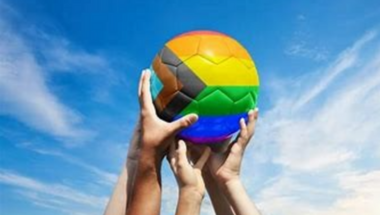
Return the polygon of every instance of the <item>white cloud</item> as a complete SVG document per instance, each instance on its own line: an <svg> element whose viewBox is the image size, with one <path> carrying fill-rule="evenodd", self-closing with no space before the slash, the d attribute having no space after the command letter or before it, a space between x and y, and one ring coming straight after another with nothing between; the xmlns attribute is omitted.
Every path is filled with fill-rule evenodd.
<svg viewBox="0 0 380 215"><path fill-rule="evenodd" d="M380 157L380 137L378 133L380 129L380 122L378 117L380 112L380 40L377 32L371 31L366 34L351 47L342 52L330 65L325 68L285 83L288 89L293 89L273 95L276 99L272 108L261 116L256 136L254 141L256 145L247 154L254 157L254 161L264 164L261 168L254 171L267 171L268 166L280 169L271 181L259 189L255 196L264 214L276 215L289 214L320 214L343 215L358 214L375 215L380 214L380 208L378 204L380 196L379 164L376 165ZM257 177L255 172L245 173L248 177ZM364 160L372 165L357 165Z"/></svg>
<svg viewBox="0 0 380 215"><path fill-rule="evenodd" d="M45 183L29 177L24 176L14 172L4 169L0 169L0 183L10 185L23 190L34 193L33 195L37 198L36 196L40 197L44 197L45 204L51 203L55 200L55 204L70 204L75 203L83 205L86 205L91 208L104 208L107 201L107 197L100 197L88 194L62 184L54 183Z"/></svg>
<svg viewBox="0 0 380 215"><path fill-rule="evenodd" d="M90 137L93 133L81 127L82 118L80 114L71 108L54 94L48 85L48 71L56 70L63 71L85 71L94 72L99 71L106 72L110 70L107 60L101 56L88 53L78 48L74 48L68 41L63 38L54 37L40 31L34 35L43 41L40 47L29 38L18 32L18 30L7 17L7 12L16 13L8 6L1 2L0 7L0 107L0 115L8 115L33 128L58 138L66 138L70 142ZM46 60L42 61L39 59L42 55Z"/></svg>
<svg viewBox="0 0 380 215"><path fill-rule="evenodd" d="M100 178L99 182L98 183L107 185L112 186L116 183L118 175L103 170L96 166L87 163L80 159L70 155L57 150L47 149L37 148L31 145L25 144L23 145L19 145L20 147L25 148L40 154L42 155L53 156L61 159L67 162L82 168L89 171L89 172L94 174Z"/></svg>
<svg viewBox="0 0 380 215"><path fill-rule="evenodd" d="M327 48L319 46L313 46L309 45L306 41L299 41L295 42L292 42L285 50L285 54L290 56L294 56L306 58L313 60L318 62L327 60L329 54Z"/></svg>

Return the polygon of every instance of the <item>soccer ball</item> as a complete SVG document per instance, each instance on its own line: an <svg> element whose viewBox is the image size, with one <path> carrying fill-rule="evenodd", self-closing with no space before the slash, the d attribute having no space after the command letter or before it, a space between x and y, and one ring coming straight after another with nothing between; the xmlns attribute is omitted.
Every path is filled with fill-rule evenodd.
<svg viewBox="0 0 380 215"><path fill-rule="evenodd" d="M247 121L247 112L256 107L259 89L259 79L255 65L245 48L232 38L222 33L211 31L192 31L178 36L167 42L162 50L156 55L150 68L152 72L151 83L151 91L156 111L159 117L167 121L173 121L185 115L192 113L198 114L199 118L195 124L179 133L179 137L194 143L216 143L227 139L239 130L239 120L244 117Z"/></svg>

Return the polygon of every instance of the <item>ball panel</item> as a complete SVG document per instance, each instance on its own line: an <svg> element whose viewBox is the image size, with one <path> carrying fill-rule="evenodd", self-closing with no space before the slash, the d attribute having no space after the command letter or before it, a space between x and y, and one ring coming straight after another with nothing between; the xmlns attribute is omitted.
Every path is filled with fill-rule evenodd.
<svg viewBox="0 0 380 215"><path fill-rule="evenodd" d="M239 59L245 59L249 61L247 62L253 62L252 58L251 57L245 48L238 42L234 39L230 37L224 37L223 39L231 53L232 53L232 55ZM251 66L253 66L252 64Z"/></svg>
<svg viewBox="0 0 380 215"><path fill-rule="evenodd" d="M161 59L162 63L169 65L176 66L177 66L182 63L182 60L177 57L169 48L165 46L161 51L160 54Z"/></svg>
<svg viewBox="0 0 380 215"><path fill-rule="evenodd" d="M255 74L255 70L249 69L244 65L241 61L234 57L229 58L225 61L220 64L216 65L199 55L196 55L183 62L208 86L221 86L225 85L230 86L246 86L252 85L257 86L259 83L257 74Z"/></svg>
<svg viewBox="0 0 380 215"><path fill-rule="evenodd" d="M166 47L167 47L178 57L183 61L187 59L192 56L197 54L200 41L201 38L198 36L189 35L191 36L185 36L176 38L166 43Z"/></svg>
<svg viewBox="0 0 380 215"><path fill-rule="evenodd" d="M199 106L199 114L203 116L204 115L226 115L230 114L232 107L232 106L234 102L227 96L222 92L220 90L216 89L210 94L205 97L201 100L198 100Z"/></svg>
<svg viewBox="0 0 380 215"><path fill-rule="evenodd" d="M217 115L238 114L242 113L247 112L251 109L253 109L256 105L257 96L259 87L257 86L211 86L204 89L193 101L197 101L196 106L191 103L182 111L181 110L181 115L187 115L185 114L195 113L201 116L213 116ZM204 100L211 97L213 93L218 91L228 98L228 108L231 100L233 103L232 107L227 111L223 107L224 103L218 101L220 100L206 100L206 103ZM214 108L213 111L207 110L208 109L197 104L201 104L204 106L211 106ZM220 99L214 97L212 99ZM248 98L252 101L247 101Z"/></svg>
<svg viewBox="0 0 380 215"><path fill-rule="evenodd" d="M162 83L163 87L159 92L155 99L156 100L157 107L159 111L162 111L170 101L172 99L172 95L176 93L182 86L181 84L177 82L177 77L176 72L177 68L173 66L164 64L160 62L160 57L157 56L154 61L152 66L154 74L156 75L151 78L151 83L153 83L157 82L154 78L158 78L161 83Z"/></svg>
<svg viewBox="0 0 380 215"><path fill-rule="evenodd" d="M258 86L225 86L221 87L218 87L218 89L228 96L230 99L234 101L234 102L239 100L248 94L249 94L252 92L256 93L258 89Z"/></svg>
<svg viewBox="0 0 380 215"><path fill-rule="evenodd" d="M198 54L216 64L217 64L223 61L231 56L231 53L221 36L207 35L202 35L198 51Z"/></svg>
<svg viewBox="0 0 380 215"><path fill-rule="evenodd" d="M255 108L256 105L255 102L250 93L248 93L248 94L239 100L234 103L233 107L233 111L236 112L240 113L243 112L247 112L252 109Z"/></svg>
<svg viewBox="0 0 380 215"><path fill-rule="evenodd" d="M171 100L161 112L158 112L159 117L167 121L172 121L175 117L176 116L192 102L192 99L181 92L179 91L177 92L171 96Z"/></svg>
<svg viewBox="0 0 380 215"><path fill-rule="evenodd" d="M151 80L151 91L153 100L155 100L158 96L159 92L163 89L163 85L162 82L161 82L153 68L152 66L150 69L152 72L150 82Z"/></svg>
<svg viewBox="0 0 380 215"><path fill-rule="evenodd" d="M196 98L199 94L206 86L194 73L186 64L183 63L178 66L177 71L177 83L184 87L181 88L181 92L192 98Z"/></svg>
<svg viewBox="0 0 380 215"><path fill-rule="evenodd" d="M194 138L199 140L203 139L203 141L196 143L201 143L212 142L214 138L219 138L224 137L227 139L231 135L239 130L239 120L242 118L247 119L248 116L246 112L241 114L231 115L224 116L226 115L216 116L200 116L197 122L188 128L181 131L179 134L180 138L189 139ZM183 115L179 115L174 119L179 119Z"/></svg>

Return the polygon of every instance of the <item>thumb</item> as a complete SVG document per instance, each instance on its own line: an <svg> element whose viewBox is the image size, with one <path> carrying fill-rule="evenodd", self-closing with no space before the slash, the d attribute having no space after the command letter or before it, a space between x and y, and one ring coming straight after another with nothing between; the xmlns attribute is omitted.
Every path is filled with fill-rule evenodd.
<svg viewBox="0 0 380 215"><path fill-rule="evenodd" d="M198 115L194 114L189 114L171 123L170 124L170 128L173 133L177 133L183 129L188 127L194 124L198 119Z"/></svg>

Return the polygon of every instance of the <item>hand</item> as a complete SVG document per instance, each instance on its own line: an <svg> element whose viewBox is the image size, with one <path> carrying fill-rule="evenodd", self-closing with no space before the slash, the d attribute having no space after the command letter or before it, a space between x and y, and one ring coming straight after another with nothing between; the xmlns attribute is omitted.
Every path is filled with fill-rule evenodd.
<svg viewBox="0 0 380 215"><path fill-rule="evenodd" d="M160 119L157 115L154 107L150 90L150 71L148 70L144 70L140 81L139 90L139 98L141 111L140 115L141 119L141 150L144 152L150 152L159 158L163 158L168 148L170 143L174 141L174 137L180 130L185 128L191 125L197 121L198 117L196 114L190 114L173 122L169 123Z"/></svg>
<svg viewBox="0 0 380 215"><path fill-rule="evenodd" d="M209 169L211 173L216 179L219 182L223 184L235 179L239 179L240 175L240 171L243 155L246 148L250 140L254 133L255 124L257 120L258 116L258 111L256 108L253 112L252 109L248 114L248 122L247 126L244 119L240 119L240 133L235 141L230 144L229 148L225 152L221 153L217 153L213 152L210 157L208 164Z"/></svg>
<svg viewBox="0 0 380 215"><path fill-rule="evenodd" d="M170 147L170 151L168 157L167 157L170 164L172 170L176 178L180 191L181 192L192 192L198 194L201 199L203 199L205 192L205 186L204 182L202 178L202 169L207 161L210 155L210 148L207 147L203 152L195 164L191 165L187 157L187 147L184 141L180 140L178 143L178 147L179 148L175 149L175 143L173 142Z"/></svg>

